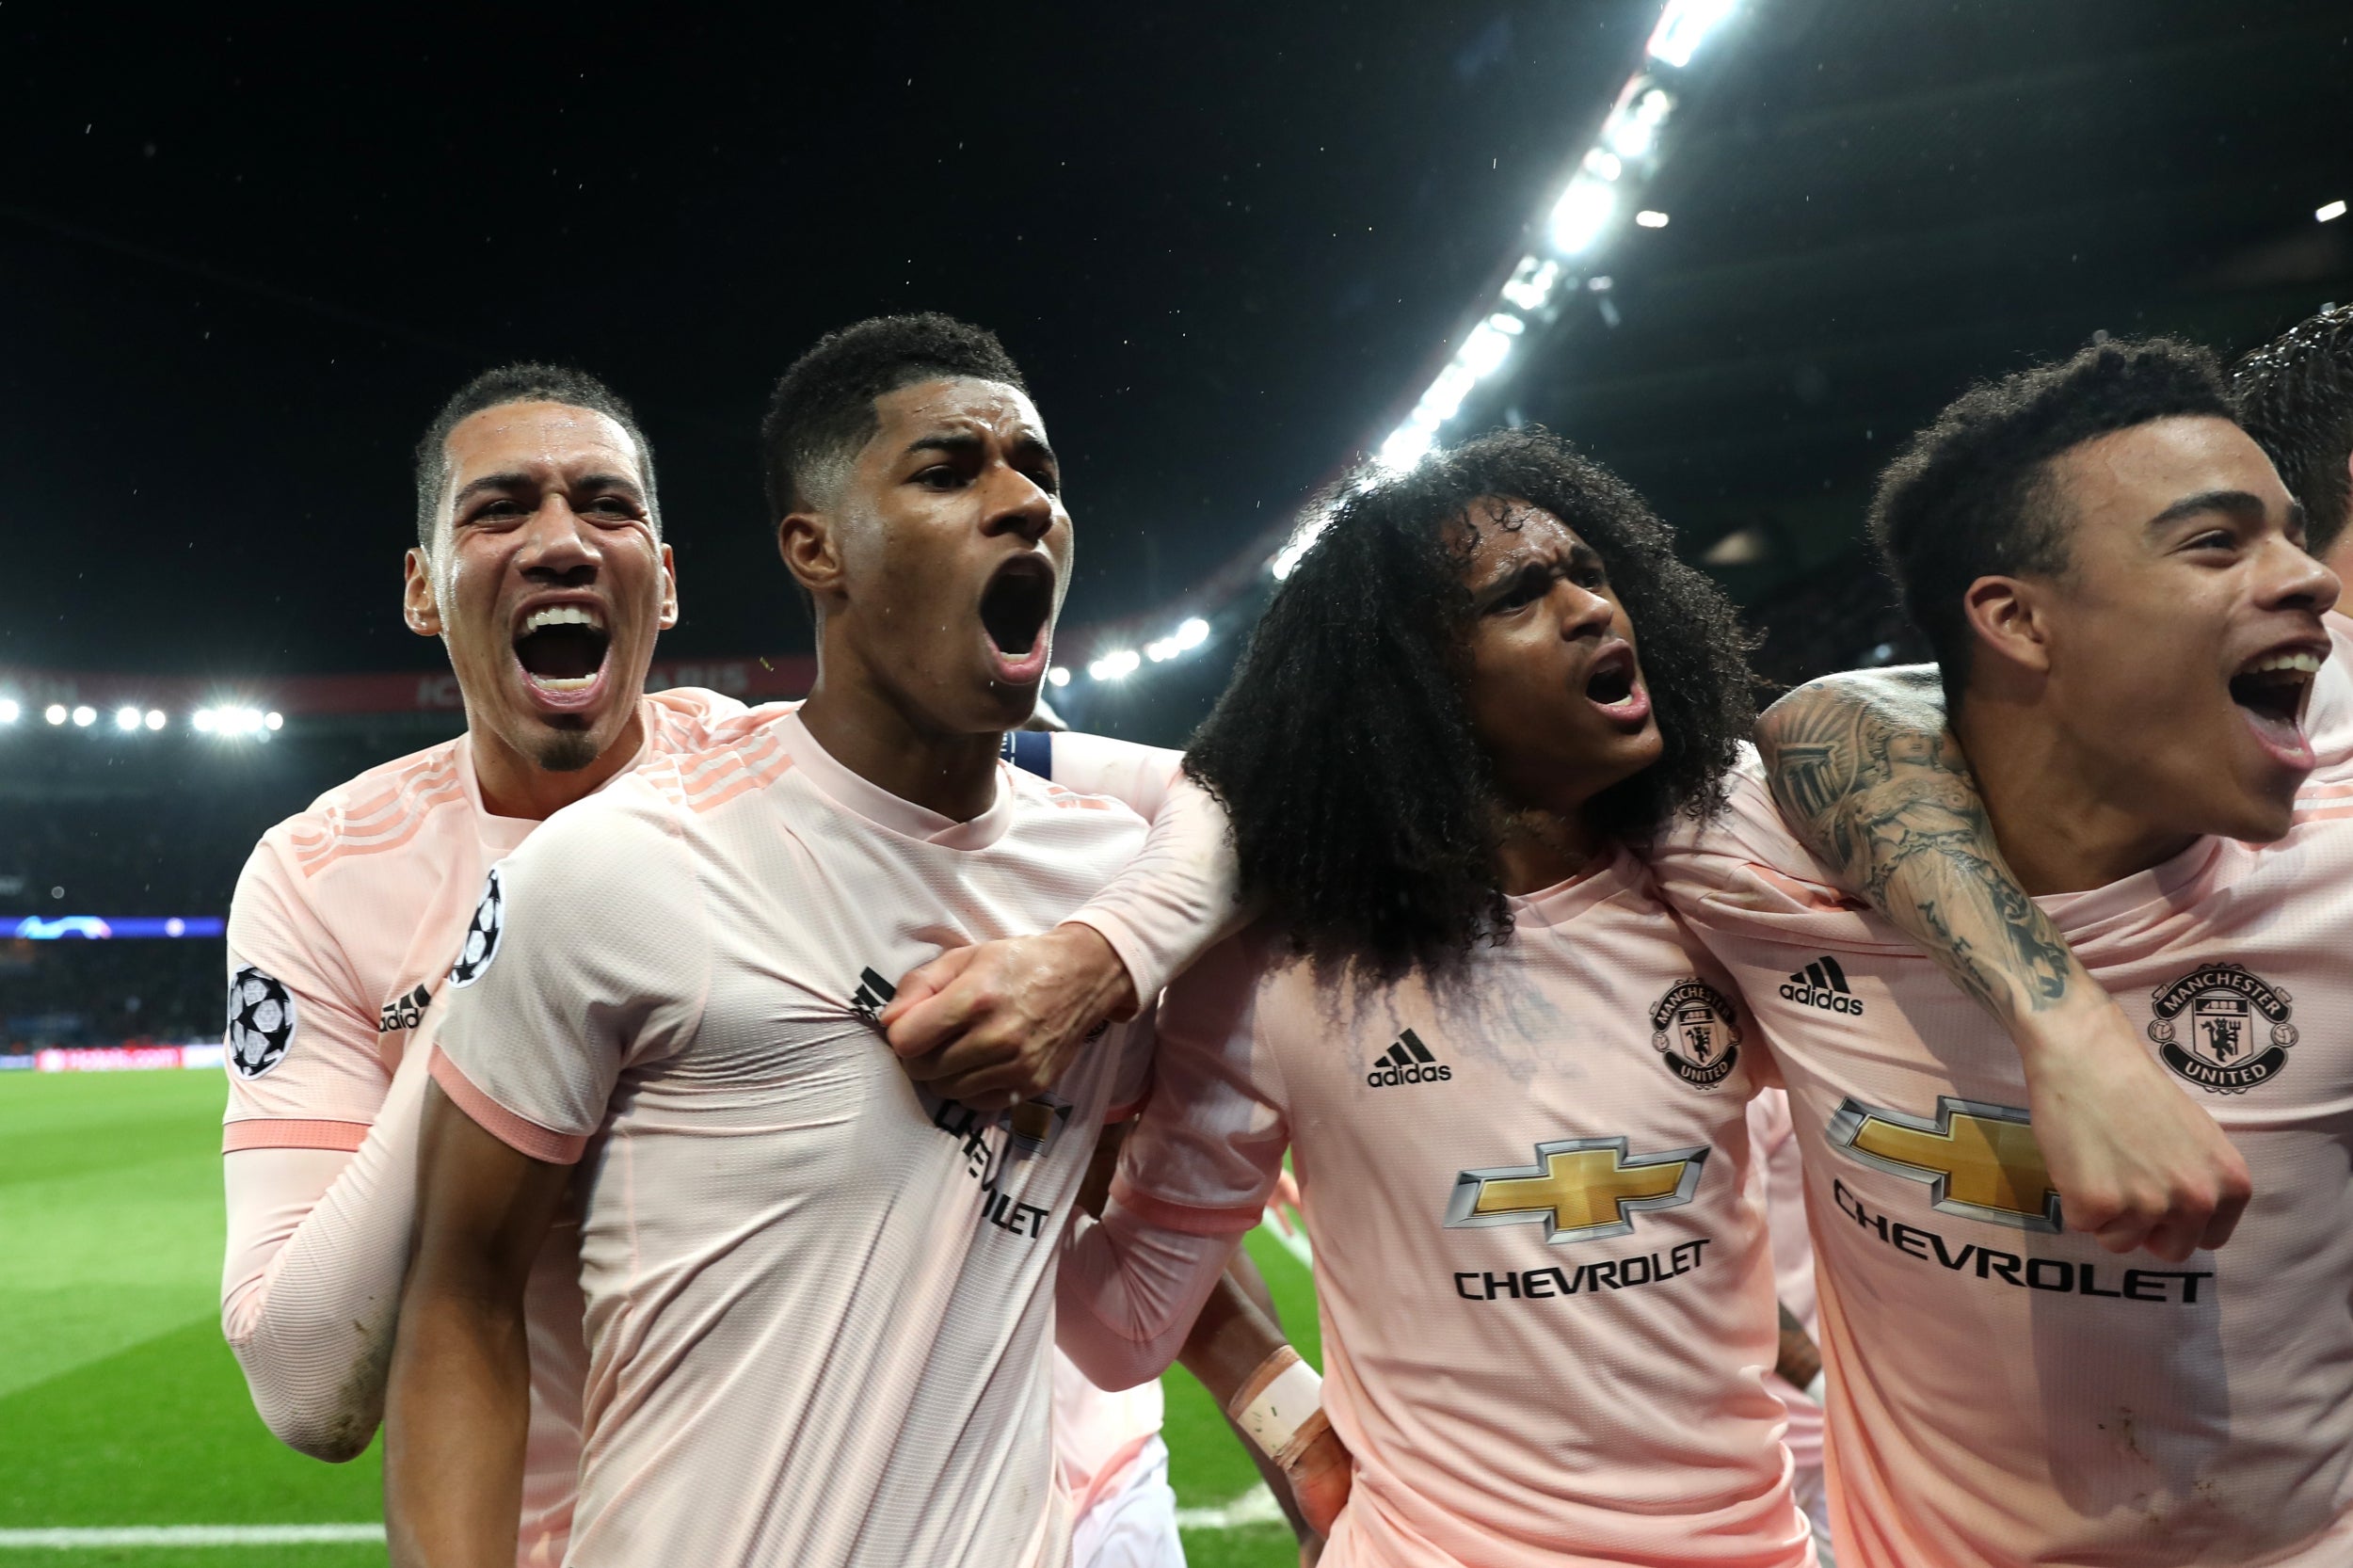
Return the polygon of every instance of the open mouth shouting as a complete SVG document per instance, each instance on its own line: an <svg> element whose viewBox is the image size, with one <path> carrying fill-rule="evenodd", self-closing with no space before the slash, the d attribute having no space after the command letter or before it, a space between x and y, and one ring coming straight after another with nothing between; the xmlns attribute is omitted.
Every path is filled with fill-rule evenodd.
<svg viewBox="0 0 2353 1568"><path fill-rule="evenodd" d="M1041 552L1010 556L992 575L980 600L980 617L988 651L992 679L999 683L1013 686L1034 685L1044 677L1050 652L1048 624L1054 609L1056 580L1052 564Z"/></svg>
<svg viewBox="0 0 2353 1568"><path fill-rule="evenodd" d="M512 647L524 683L543 708L562 712L580 712L593 707L604 685L612 639L601 606L592 602L570 601L540 604L525 612L517 627Z"/></svg>
<svg viewBox="0 0 2353 1568"><path fill-rule="evenodd" d="M2315 679L2328 651L2326 645L2275 649L2249 659L2228 681L2229 693L2259 744L2284 766L2306 772L2315 766L2316 757L2302 728L2302 718Z"/></svg>
<svg viewBox="0 0 2353 1568"><path fill-rule="evenodd" d="M1613 638L1597 652L1590 664L1584 687L1585 696L1609 721L1630 731L1638 729L1651 718L1652 709L1632 648L1623 640Z"/></svg>

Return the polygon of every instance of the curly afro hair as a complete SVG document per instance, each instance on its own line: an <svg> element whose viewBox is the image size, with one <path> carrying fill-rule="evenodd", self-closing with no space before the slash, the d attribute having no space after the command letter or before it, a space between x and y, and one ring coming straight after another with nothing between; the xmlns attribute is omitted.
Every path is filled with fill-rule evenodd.
<svg viewBox="0 0 2353 1568"><path fill-rule="evenodd" d="M1490 761L1476 738L1464 692L1462 646L1473 607L1462 576L1469 546L1461 530L1505 525L1479 502L1517 499L1558 517L1599 554L1632 625L1665 748L1660 761L1592 800L1589 820L1609 836L1640 840L1678 814L1706 815L1722 805L1725 776L1753 723L1748 637L1721 589L1673 552L1673 534L1625 484L1550 433L1533 428L1496 433L1433 455L1402 474L1368 466L1334 484L1305 514L1321 530L1273 598L1225 694L1188 748L1186 772L1221 799L1231 818L1244 895L1320 965L1393 977L1414 968L1442 974L1513 926L1498 866L1497 801Z"/></svg>

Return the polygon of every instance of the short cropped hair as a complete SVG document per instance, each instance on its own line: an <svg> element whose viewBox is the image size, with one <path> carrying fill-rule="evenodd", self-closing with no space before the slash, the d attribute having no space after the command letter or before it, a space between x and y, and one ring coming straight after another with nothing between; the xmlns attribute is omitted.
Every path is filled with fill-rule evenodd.
<svg viewBox="0 0 2353 1568"><path fill-rule="evenodd" d="M636 450L648 519L658 537L661 529L653 452L629 404L598 377L579 369L536 362L515 362L485 371L461 387L446 401L419 441L415 454L418 539L429 553L436 541L449 466L446 440L460 423L481 410L511 404L545 402L584 409L609 417L628 433Z"/></svg>
<svg viewBox="0 0 2353 1568"><path fill-rule="evenodd" d="M773 391L760 429L763 472L771 522L818 504L880 426L874 400L904 387L934 379L971 377L1028 390L1019 369L993 333L938 312L870 318L823 337L786 371Z"/></svg>
<svg viewBox="0 0 2353 1568"><path fill-rule="evenodd" d="M2066 570L2070 558L2066 507L2050 482L2050 462L2089 440L2174 415L2237 418L2219 363L2206 348L2168 339L2094 344L2073 357L1973 387L1915 436L1881 476L1868 515L1868 530L1899 590L1906 613L1927 639L1941 667L1948 711L1956 711L1971 667L1975 643L1963 602L1969 584L1985 576L2055 576Z"/></svg>
<svg viewBox="0 0 2353 1568"><path fill-rule="evenodd" d="M2232 384L2245 428L2272 459L2288 489L2305 508L2308 549L2322 556L2344 536L2353 500L2353 474L2348 474L2348 459L2353 457L2353 303L2320 312L2244 359L2233 368Z"/></svg>
<svg viewBox="0 0 2353 1568"><path fill-rule="evenodd" d="M1440 974L1513 927L1498 858L1498 806L1492 767L1472 725L1464 645L1476 613L1461 574L1481 531L1522 526L1481 503L1518 502L1553 514L1598 554L1631 625L1663 745L1660 760L1593 798L1585 816L1602 834L1641 840L1679 816L1705 819L1724 802L1726 776L1753 726L1753 679L1743 657L1752 643L1722 590L1674 553L1673 533L1624 482L1551 433L1533 426L1491 434L1431 455L1401 474L1369 464L1334 483L1307 510L1322 528L1273 595L1225 694L1188 748L1184 769L1226 807L1245 900L1318 963L1387 977L1417 967Z"/></svg>

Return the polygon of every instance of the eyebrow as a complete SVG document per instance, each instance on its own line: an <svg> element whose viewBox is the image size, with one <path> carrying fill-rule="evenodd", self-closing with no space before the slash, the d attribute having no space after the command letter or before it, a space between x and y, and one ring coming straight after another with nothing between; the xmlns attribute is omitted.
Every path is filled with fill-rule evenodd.
<svg viewBox="0 0 2353 1568"><path fill-rule="evenodd" d="M1509 569L1484 584L1474 592L1474 607L1481 608L1506 592L1530 569L1543 564L1531 557L1523 557ZM1606 564L1599 553L1580 539L1570 547L1561 562L1571 570L1584 568L1594 568L1607 571Z"/></svg>
<svg viewBox="0 0 2353 1568"><path fill-rule="evenodd" d="M2229 514L2241 520L2260 520L2265 510L2263 500L2250 492L2234 489L2217 489L2197 493L2175 502L2151 519L2147 526L2149 531L2154 532L2190 517L2216 512Z"/></svg>
<svg viewBox="0 0 2353 1568"><path fill-rule="evenodd" d="M931 433L916 439L904 449L903 457L928 451L958 456L976 454L986 444L978 434L958 431ZM1049 444L1035 434L1025 432L1013 440L1010 445L1017 453L1027 453L1041 456L1049 463L1059 463Z"/></svg>
<svg viewBox="0 0 2353 1568"><path fill-rule="evenodd" d="M461 511L470 499L483 493L503 491L533 486L537 483L532 475L518 472L507 472L482 476L463 487L452 500L452 513ZM585 490L616 489L624 491L641 504L645 494L637 482L624 474L598 472L568 484L567 488Z"/></svg>

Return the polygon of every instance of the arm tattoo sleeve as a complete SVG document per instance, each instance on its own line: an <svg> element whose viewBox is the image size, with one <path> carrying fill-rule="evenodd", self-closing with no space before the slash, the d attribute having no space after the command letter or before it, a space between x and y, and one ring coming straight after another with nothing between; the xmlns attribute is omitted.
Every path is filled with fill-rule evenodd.
<svg viewBox="0 0 2353 1568"><path fill-rule="evenodd" d="M1924 948L1971 994L2000 1017L2041 1011L2062 1000L2080 968L2056 928L2023 890L2001 857L1993 828L1958 743L1947 728L1932 667L1834 675L1800 688L1775 703L1759 723L1758 739L1774 795L1792 829L1848 887Z"/></svg>

